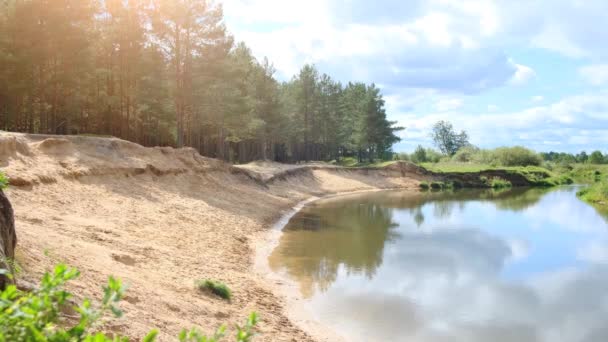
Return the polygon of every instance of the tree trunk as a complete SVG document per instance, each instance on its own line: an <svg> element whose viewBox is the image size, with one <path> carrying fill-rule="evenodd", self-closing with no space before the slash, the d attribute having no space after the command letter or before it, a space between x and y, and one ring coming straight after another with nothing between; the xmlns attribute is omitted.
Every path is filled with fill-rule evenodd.
<svg viewBox="0 0 608 342"><path fill-rule="evenodd" d="M12 271L12 262L14 259L17 240L14 222L13 209L8 199L2 190L0 190L0 269L8 270L10 274ZM0 290L4 290L7 285L14 283L14 280L8 278L4 275L0 274Z"/></svg>

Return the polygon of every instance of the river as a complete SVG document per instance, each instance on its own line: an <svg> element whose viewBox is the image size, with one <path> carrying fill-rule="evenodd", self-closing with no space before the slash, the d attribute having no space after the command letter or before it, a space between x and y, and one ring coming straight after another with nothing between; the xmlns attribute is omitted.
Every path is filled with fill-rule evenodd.
<svg viewBox="0 0 608 342"><path fill-rule="evenodd" d="M296 282L310 312L319 320L351 341L472 342L608 342L608 225L605 217L576 197L576 186L555 189L471 190L420 193L389 191L343 196L314 202L306 206L292 218L284 228L278 245L269 258L270 268Z"/></svg>

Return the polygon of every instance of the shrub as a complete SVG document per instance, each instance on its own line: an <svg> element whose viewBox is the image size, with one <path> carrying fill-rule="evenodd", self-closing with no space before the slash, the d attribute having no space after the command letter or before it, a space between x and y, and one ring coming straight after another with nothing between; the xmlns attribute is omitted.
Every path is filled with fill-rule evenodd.
<svg viewBox="0 0 608 342"><path fill-rule="evenodd" d="M400 161L410 161L410 156L406 153L401 152L399 153L395 153L393 156L393 160Z"/></svg>
<svg viewBox="0 0 608 342"><path fill-rule="evenodd" d="M119 279L110 277L107 285L103 287L104 295L100 305L94 305L87 298L74 309L78 315L76 325L70 327L61 316L62 311L73 297L71 293L63 289L65 284L79 276L79 272L64 265L57 265L53 272L45 274L42 279L39 288L31 292L22 292L13 285L9 285L0 294L0 341L29 342L127 342L128 338L117 336L109 337L102 333L91 332L93 328L103 322L109 314L119 318L123 313L118 306L119 301L124 297L125 288ZM180 342L219 342L225 335L226 328L223 324L212 337L208 337L195 329L189 331L183 330L178 337ZM235 338L236 342L250 342L255 334L255 327L259 320L256 313L252 313L249 317L244 326L236 325L237 331ZM151 342L155 341L158 331L152 330L142 341ZM7 270L1 270L4 274Z"/></svg>
<svg viewBox="0 0 608 342"><path fill-rule="evenodd" d="M509 181L505 180L501 178L495 177L497 178L493 178L490 184L491 187L495 189L506 188L512 187L512 183Z"/></svg>
<svg viewBox="0 0 608 342"><path fill-rule="evenodd" d="M596 151L592 152L588 159L588 162L591 164L603 164L606 162L605 157L602 153L601 151Z"/></svg>
<svg viewBox="0 0 608 342"><path fill-rule="evenodd" d="M420 145L419 145L411 156L411 161L415 163L422 163L427 162L426 150Z"/></svg>
<svg viewBox="0 0 608 342"><path fill-rule="evenodd" d="M437 151L429 148L430 149L426 149L425 153L427 162L436 163L440 162L444 155Z"/></svg>
<svg viewBox="0 0 608 342"><path fill-rule="evenodd" d="M9 180L4 173L0 171L0 190L5 189L9 184Z"/></svg>
<svg viewBox="0 0 608 342"><path fill-rule="evenodd" d="M223 284L223 283L207 279L199 282L198 286L201 291L209 291L214 294L224 299L229 300L231 299L231 292L227 285Z"/></svg>
<svg viewBox="0 0 608 342"><path fill-rule="evenodd" d="M451 161L462 162L470 162L474 161L474 158L479 154L481 150L477 147L472 145L468 145L458 150L451 159L453 160Z"/></svg>
<svg viewBox="0 0 608 342"><path fill-rule="evenodd" d="M422 181L419 185L420 188L424 190L428 190L430 187L429 183L425 181Z"/></svg>
<svg viewBox="0 0 608 342"><path fill-rule="evenodd" d="M445 186L446 185L442 182L438 181L435 181L430 183L430 188L434 190L440 190L444 188Z"/></svg>
<svg viewBox="0 0 608 342"><path fill-rule="evenodd" d="M494 152L496 160L500 165L505 166L537 166L541 165L542 161L541 157L535 152L526 148L519 146L513 147L507 147L497 148Z"/></svg>

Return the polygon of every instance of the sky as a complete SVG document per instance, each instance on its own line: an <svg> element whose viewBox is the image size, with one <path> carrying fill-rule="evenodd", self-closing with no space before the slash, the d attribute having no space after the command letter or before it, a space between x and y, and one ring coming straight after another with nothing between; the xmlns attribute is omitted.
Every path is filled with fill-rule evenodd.
<svg viewBox="0 0 608 342"><path fill-rule="evenodd" d="M449 120L457 130L467 130L473 144L483 148L522 145L540 151L574 152L599 150L608 151L608 1L604 0L365 0L223 0L226 25L237 41L244 41L258 58L268 57L277 70L277 79L288 80L306 63L313 63L319 70L342 82L352 81L374 83L381 88L385 97L388 117L407 129L399 133L402 141L394 146L395 151L412 152L417 145L432 146L430 134L433 123L441 120Z"/></svg>

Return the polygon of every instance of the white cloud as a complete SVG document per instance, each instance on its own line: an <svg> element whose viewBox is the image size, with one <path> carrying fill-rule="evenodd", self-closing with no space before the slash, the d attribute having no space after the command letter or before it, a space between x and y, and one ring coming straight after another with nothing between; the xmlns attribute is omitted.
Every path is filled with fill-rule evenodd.
<svg viewBox="0 0 608 342"><path fill-rule="evenodd" d="M462 108L464 104L464 103L463 99L459 98L447 98L445 99L441 99L435 103L435 109L441 112L451 111Z"/></svg>
<svg viewBox="0 0 608 342"><path fill-rule="evenodd" d="M531 98L531 101L534 103L539 103L544 101L544 97L540 95L536 95Z"/></svg>
<svg viewBox="0 0 608 342"><path fill-rule="evenodd" d="M527 66L519 64L512 62L516 69L515 73L509 81L509 84L519 86L525 84L536 76L535 71L531 68Z"/></svg>
<svg viewBox="0 0 608 342"><path fill-rule="evenodd" d="M488 105L487 108L488 112L495 112L499 110L500 108L499 106L492 104Z"/></svg>
<svg viewBox="0 0 608 342"><path fill-rule="evenodd" d="M583 67L579 68L579 73L582 78L592 85L597 86L603 85L608 83L608 64L596 64L594 65L590 65Z"/></svg>
<svg viewBox="0 0 608 342"><path fill-rule="evenodd" d="M608 145L608 92L598 92L590 94L567 97L555 103L540 106L536 104L532 107L520 111L510 112L496 112L481 114L474 114L463 112L438 112L421 115L409 115L399 119L400 124L409 127L404 134L404 140L400 145L402 149L413 150L418 144L431 145L429 134L434 123L440 120L450 120L458 130L463 129L467 131L471 137L472 143L484 147L494 147L508 145L524 145L542 151L550 149L565 151L579 152L583 150L589 150Z"/></svg>
<svg viewBox="0 0 608 342"><path fill-rule="evenodd" d="M428 2L415 0L407 5L391 0L379 7L359 0L347 3L315 0L301 4L275 0L235 0L224 5L228 26L234 33L237 39L246 41L258 57L269 56L284 80L292 76L305 63L316 63L320 69L343 81L352 80L380 83L392 88L421 88L471 93L503 85L516 74L517 68L499 48L484 45L483 41L489 39L498 29L498 19L495 7L490 1L472 5L461 2L438 0Z"/></svg>

